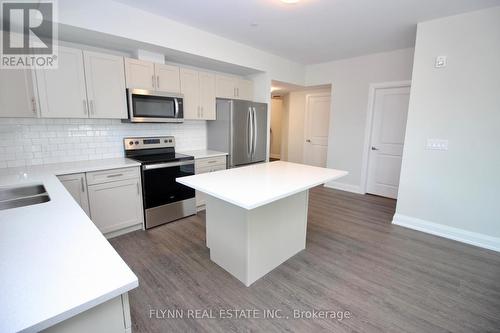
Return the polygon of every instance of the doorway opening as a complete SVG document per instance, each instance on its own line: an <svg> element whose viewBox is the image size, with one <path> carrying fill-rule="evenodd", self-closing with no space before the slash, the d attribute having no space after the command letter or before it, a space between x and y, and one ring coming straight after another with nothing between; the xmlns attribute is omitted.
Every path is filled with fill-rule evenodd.
<svg viewBox="0 0 500 333"><path fill-rule="evenodd" d="M270 144L269 148L270 156L270 161L279 160L324 167L327 165L328 138L330 122L331 98L331 85L326 85L310 87L299 86L272 80L271 101Z"/></svg>

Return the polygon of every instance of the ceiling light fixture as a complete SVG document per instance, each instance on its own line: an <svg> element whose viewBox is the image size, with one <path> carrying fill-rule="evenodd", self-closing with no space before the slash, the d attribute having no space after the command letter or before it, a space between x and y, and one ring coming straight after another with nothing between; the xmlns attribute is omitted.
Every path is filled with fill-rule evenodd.
<svg viewBox="0 0 500 333"><path fill-rule="evenodd" d="M284 3L289 4L295 4L299 2L299 0L280 0Z"/></svg>

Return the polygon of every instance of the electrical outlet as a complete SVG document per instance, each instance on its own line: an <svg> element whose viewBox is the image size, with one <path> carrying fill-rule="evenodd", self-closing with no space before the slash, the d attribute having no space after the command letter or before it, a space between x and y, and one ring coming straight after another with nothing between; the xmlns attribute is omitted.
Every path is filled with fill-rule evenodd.
<svg viewBox="0 0 500 333"><path fill-rule="evenodd" d="M431 150L438 150L447 151L448 149L448 140L438 139L427 139L426 149Z"/></svg>

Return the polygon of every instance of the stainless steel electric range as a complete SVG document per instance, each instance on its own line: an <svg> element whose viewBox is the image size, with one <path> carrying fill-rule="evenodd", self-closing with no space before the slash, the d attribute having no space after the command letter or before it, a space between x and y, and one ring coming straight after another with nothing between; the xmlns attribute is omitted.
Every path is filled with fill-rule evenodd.
<svg viewBox="0 0 500 333"><path fill-rule="evenodd" d="M176 182L176 178L194 174L194 157L175 153L175 138L171 136L163 136L161 137L130 137L124 139L125 157L138 161L142 164L141 169L143 199L145 222L145 228L147 229L185 217L191 215L196 214L195 191L191 188Z"/></svg>

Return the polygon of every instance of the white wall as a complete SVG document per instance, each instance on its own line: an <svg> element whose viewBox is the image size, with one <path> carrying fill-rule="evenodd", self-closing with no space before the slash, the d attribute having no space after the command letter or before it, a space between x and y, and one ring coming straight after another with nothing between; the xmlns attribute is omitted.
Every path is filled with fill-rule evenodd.
<svg viewBox="0 0 500 333"><path fill-rule="evenodd" d="M306 98L307 94L320 93L332 93L329 88L323 88L319 89L310 89L298 91L293 91L288 94L288 99L286 104L287 110L287 117L284 118L289 122L287 128L288 134L285 136L288 138L287 147L287 161L299 163L303 163L303 155L305 127Z"/></svg>
<svg viewBox="0 0 500 333"><path fill-rule="evenodd" d="M361 172L363 157L363 149L369 90L370 83L410 80L411 76L413 57L413 49L403 49L390 52L375 54L354 58L306 66L306 85L332 84L332 108L330 120L330 129L327 166L348 171L349 175L331 185L354 191L360 191L361 185Z"/></svg>
<svg viewBox="0 0 500 333"><path fill-rule="evenodd" d="M83 160L120 157L124 156L123 138L128 136L171 135L175 136L177 150L206 149L206 121L186 121L181 124L125 124L118 120L96 119L42 119L20 118L1 118L0 123L0 168Z"/></svg>
<svg viewBox="0 0 500 333"><path fill-rule="evenodd" d="M58 22L71 26L104 33L196 55L216 60L251 68L267 73L274 79L304 85L304 66L286 59L248 46L160 16L113 1L88 0L84 1L78 0L65 0L58 2Z"/></svg>
<svg viewBox="0 0 500 333"><path fill-rule="evenodd" d="M500 250L500 7L421 23L418 28L410 103L397 208L395 223L406 223L411 226L465 241ZM449 151L432 151L424 149L428 138L449 139ZM437 69L433 67L435 56L446 55L449 63L446 68Z"/></svg>

